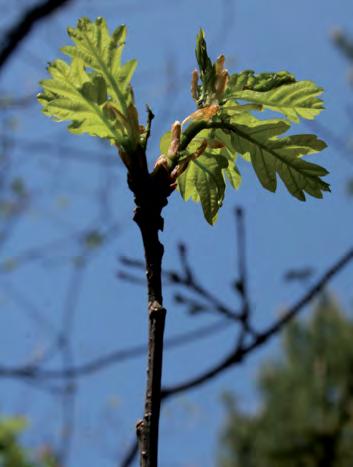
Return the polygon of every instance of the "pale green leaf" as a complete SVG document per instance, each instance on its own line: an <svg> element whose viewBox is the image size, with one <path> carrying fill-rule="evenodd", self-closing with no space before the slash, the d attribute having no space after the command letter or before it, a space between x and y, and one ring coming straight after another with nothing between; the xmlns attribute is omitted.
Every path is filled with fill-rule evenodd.
<svg viewBox="0 0 353 467"><path fill-rule="evenodd" d="M248 90L258 91L262 92L270 90L286 84L294 83L296 81L294 75L286 71L274 72L266 72L257 74L252 70L245 70L240 73L231 74L229 81L226 96L227 97L239 91Z"/></svg>
<svg viewBox="0 0 353 467"><path fill-rule="evenodd" d="M238 189L241 183L241 175L239 170L236 164L237 154L234 148L232 140L232 135L221 130L217 130L212 133L213 138L218 141L224 144L224 148L217 151L228 160L228 166L223 170L223 174L226 179L228 179L233 188Z"/></svg>
<svg viewBox="0 0 353 467"><path fill-rule="evenodd" d="M99 17L94 23L87 18L82 18L78 21L77 28L68 28L68 34L75 44L75 46L67 46L61 49L67 55L80 58L86 66L102 74L115 101L121 106L121 110L126 113L129 102L131 98L129 85L137 63L134 59L121 67L121 56L122 50L125 44L126 32L126 26L121 26L115 30L111 37L110 35L105 20Z"/></svg>
<svg viewBox="0 0 353 467"><path fill-rule="evenodd" d="M323 101L316 96L321 94L323 90L314 83L310 81L301 81L290 84L282 85L268 91L264 92L249 90L240 90L231 94L230 98L244 100L262 105L266 108L284 114L290 120L298 123L300 117L307 119L314 119L323 109Z"/></svg>
<svg viewBox="0 0 353 467"><path fill-rule="evenodd" d="M233 188L238 189L239 189L241 182L241 175L238 168L235 163L236 158L236 154L234 154L227 149L225 149L221 154L225 156L229 161L228 167L223 171L223 172L225 176L229 181Z"/></svg>
<svg viewBox="0 0 353 467"><path fill-rule="evenodd" d="M86 18L82 18L78 21L77 28L69 28L68 32L75 45L64 47L61 51L73 58L70 64L58 59L47 68L52 79L42 80L43 92L39 94L38 99L43 106L43 112L58 121L71 120L69 130L74 133L87 133L91 135L109 139L115 144L123 148L132 147L139 143L140 135L137 111L133 101L133 96L130 82L136 66L135 59L121 65L121 56L126 36L126 26L120 26L110 35L105 20L99 17L94 23Z"/></svg>
<svg viewBox="0 0 353 467"><path fill-rule="evenodd" d="M289 152L293 155L302 156L316 153L326 148L327 146L325 142L317 138L317 136L312 134L302 134L300 135L292 135L281 139L280 143L283 151Z"/></svg>
<svg viewBox="0 0 353 467"><path fill-rule="evenodd" d="M197 202L201 202L204 215L208 223L214 224L217 218L218 211L222 204L224 198L225 184L222 172L228 165L228 160L220 154L204 153L198 158L190 162L187 169L177 180L178 184L178 188L184 200L192 199Z"/></svg>
<svg viewBox="0 0 353 467"><path fill-rule="evenodd" d="M87 133L91 135L109 139L120 142L123 134L122 129L117 126L116 122L110 119L104 110L103 105L107 98L107 92L104 79L100 75L94 74L87 74L84 70L83 62L79 59L74 59L70 65L61 60L57 60L48 66L48 70L54 79L44 80L40 82L44 92L38 95L38 99L43 106L43 112L58 121L71 120L72 124L69 127L70 131L77 133Z"/></svg>
<svg viewBox="0 0 353 467"><path fill-rule="evenodd" d="M160 150L161 154L167 154L168 150L171 140L171 131L168 131L161 137L160 142Z"/></svg>
<svg viewBox="0 0 353 467"><path fill-rule="evenodd" d="M280 133L281 121L278 121L278 129L272 128L266 128L266 121L258 121L258 125L247 126L243 125L235 125L232 134L232 140L235 150L242 154L249 154L255 171L262 185L270 191L275 191L277 186L276 173L280 176L289 192L300 200L305 201L305 192L317 198L322 198L322 191L330 191L329 185L319 178L328 174L327 170L318 165L303 160L300 156L315 152L323 147L324 143L309 134L305 145L305 138L300 135L279 139L274 136Z"/></svg>

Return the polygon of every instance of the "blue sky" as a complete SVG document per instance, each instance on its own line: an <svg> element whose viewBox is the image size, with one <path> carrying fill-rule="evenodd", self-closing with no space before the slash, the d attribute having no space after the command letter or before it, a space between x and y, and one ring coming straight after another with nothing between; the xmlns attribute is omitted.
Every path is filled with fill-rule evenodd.
<svg viewBox="0 0 353 467"><path fill-rule="evenodd" d="M141 116L147 102L155 113L149 156L151 165L158 155L158 140L175 119L182 119L193 110L193 102L189 94L190 74L195 65L194 50L195 37L200 26L205 29L211 56L225 53L230 71L252 69L259 71L291 70L299 79L311 79L323 87L326 110L318 121L347 142L352 135L352 126L347 110L353 101L347 79L347 62L332 45L329 34L333 27L339 26L352 33L353 2L256 0L238 1L180 1L120 2L79 0L35 29L1 76L0 88L3 94L21 96L39 92L38 81L46 76L45 63L57 57L58 49L69 41L64 30L81 16L105 16L111 28L123 23L128 25L128 39L124 59L137 58L139 63L134 80L135 92ZM3 127L14 116L17 124L10 129L11 151L11 177L23 177L31 193L30 204L1 253L0 261L5 262L35 246L46 245L82 229L107 229L96 197L109 184L109 199L105 211L119 225L113 239L94 254L82 276L82 285L72 324L74 360L77 364L115 349L146 342L145 290L116 279L119 255L142 258L142 247L137 228L131 221L133 205L130 193L126 187L124 170L119 162L106 168L80 161L67 161L68 147L84 158L98 155L109 160L115 155L113 149L90 138L70 135L63 124L55 124L40 114L39 106L33 105L27 109L3 115ZM322 200L310 199L304 204L290 197L281 185L275 195L263 190L247 163L240 164L243 180L239 192L228 190L217 224L211 227L205 222L199 205L183 202L177 192L172 196L165 211L165 230L161 236L166 249L165 266L175 268L178 264L176 243L182 241L188 244L195 271L204 284L231 304L237 302L230 285L235 275L237 258L233 209L238 204L246 211L249 282L253 312L259 327L271 321L303 292L303 286L284 284L283 275L288 268L312 266L319 275L353 243L353 200L346 195L346 182L353 172L353 155L345 157L332 145L314 160L329 169L332 192ZM22 264L3 277L0 289L0 324L6 331L0 343L1 363L19 365L51 345L53 328L61 327L64 305L73 270L72 259L82 252L82 247L69 239L49 248L43 259ZM117 365L97 375L80 380L75 408L76 427L69 465L111 467L133 437L133 427L142 410L146 361L142 358ZM278 354L280 347L274 342L245 361L243 366L229 372L203 387L168 402L162 411L161 434L161 467L212 467L217 454L217 434L224 417L221 401L222 391L234 391L243 407L256 408L255 376L264 358ZM32 421L26 441L32 445L46 441L58 444L61 432L61 409L52 396L19 382L4 381L0 388L2 413L26 413ZM167 353L165 358L164 381L172 385L215 363L232 345L235 333L230 329L210 338ZM174 304L171 291L166 290L165 300L168 311L166 335L170 336L216 321L212 316L191 317ZM332 288L349 311L352 304L351 267L333 281ZM44 320L33 321L19 296L31 303ZM15 2L3 21L3 27L16 19ZM56 357L48 362L48 367L59 368L62 362ZM312 132L310 126L298 125L294 132ZM46 143L38 150L37 142Z"/></svg>

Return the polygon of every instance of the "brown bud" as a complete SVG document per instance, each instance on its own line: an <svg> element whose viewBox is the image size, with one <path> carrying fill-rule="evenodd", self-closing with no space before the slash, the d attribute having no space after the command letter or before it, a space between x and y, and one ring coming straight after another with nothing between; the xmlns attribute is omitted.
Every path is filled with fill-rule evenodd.
<svg viewBox="0 0 353 467"><path fill-rule="evenodd" d="M198 100L199 95L198 94L198 86L199 74L197 70L196 69L192 71L191 89L191 93L192 97L194 100Z"/></svg>
<svg viewBox="0 0 353 467"><path fill-rule="evenodd" d="M222 97L227 86L229 77L228 70L224 69L217 77L215 88L216 92L217 98L221 98Z"/></svg>
<svg viewBox="0 0 353 467"><path fill-rule="evenodd" d="M188 158L186 159L185 159L175 166L170 175L171 180L174 181L185 171L190 161L190 159Z"/></svg>
<svg viewBox="0 0 353 467"><path fill-rule="evenodd" d="M217 59L215 64L216 70L216 75L219 76L224 69L225 57L222 53Z"/></svg>
<svg viewBox="0 0 353 467"><path fill-rule="evenodd" d="M172 136L172 140L176 139L176 140L180 141L181 129L181 124L179 121L175 121L173 125L172 126L171 130Z"/></svg>
<svg viewBox="0 0 353 467"><path fill-rule="evenodd" d="M173 158L177 153L179 149L180 144L181 128L181 124L179 121L175 121L171 129L171 134L172 138L168 149L167 155L169 158Z"/></svg>

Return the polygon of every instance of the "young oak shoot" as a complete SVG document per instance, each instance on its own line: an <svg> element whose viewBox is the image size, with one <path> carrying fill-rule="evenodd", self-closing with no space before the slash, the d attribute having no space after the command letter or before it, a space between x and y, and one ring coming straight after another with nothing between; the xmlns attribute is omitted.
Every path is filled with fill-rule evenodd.
<svg viewBox="0 0 353 467"><path fill-rule="evenodd" d="M305 201L305 193L320 199L323 191L330 191L328 184L321 179L329 172L317 164L304 160L303 156L319 152L327 145L313 134L283 136L294 122L299 122L300 118L313 119L322 111L323 104L319 97L323 90L310 81L297 81L292 74L285 72L256 74L249 70L232 74L224 67L225 59L221 54L214 63L209 58L203 30L197 35L196 54L198 69L192 72L191 94L198 108L180 122L176 121L160 141L161 154L157 159L153 171L148 171L146 147L153 115L148 107L147 125L140 124L131 83L136 66L135 59L122 64L121 57L126 38L126 26L120 26L111 35L103 18L92 21L82 17L75 28L69 28L68 33L74 44L61 48L70 61L58 59L48 65L49 79L41 80L42 92L37 96L44 113L58 122L69 120L68 131L77 134L85 133L108 140L116 147L127 169L129 187L134 192L136 208L134 218L140 229L144 245L147 272L149 323L149 365L144 418L138 425L140 444L141 466L157 466L159 409L165 311L162 302L161 268L163 249L157 234L163 227L162 211L170 194L177 188L185 200L191 199L201 203L205 218L211 225L215 222L224 197L227 180L234 189L239 189L241 177L237 162L238 155L252 164L256 175L263 187L274 193L278 176L292 195L300 200ZM261 119L258 114L265 109L281 114L281 118Z"/></svg>
<svg viewBox="0 0 353 467"><path fill-rule="evenodd" d="M230 75L224 67L225 60L223 54L213 63L208 55L203 29L199 31L197 38L196 54L199 70L193 70L191 92L198 109L183 120L178 149L170 131L161 138L160 148L162 154L157 163L163 165L170 174L172 187L176 186L185 200L190 199L201 203L206 220L211 224L215 222L224 198L227 179L233 188L239 188L241 177L237 163L238 154L251 163L260 182L265 189L275 192L278 175L292 195L304 202L306 193L321 199L323 191L329 191L329 185L320 178L329 173L319 165L304 160L302 156L319 152L327 145L313 134L282 136L290 127L292 122L299 122L300 118L313 119L322 111L324 105L318 97L323 90L310 81L296 81L293 75L287 72L257 74L249 70ZM135 59L122 64L121 57L126 37L126 26L120 26L110 35L104 20L100 17L94 22L82 17L78 22L77 28L69 28L68 33L75 45L63 47L62 52L72 58L70 63L57 59L47 67L52 78L40 82L43 92L38 95L44 113L57 121L70 120L69 131L76 134L84 133L110 140L118 149L125 164L129 169L131 154L138 145L144 146L148 133L144 126L140 125L130 82L136 67ZM284 118L262 119L254 115L266 109L282 114ZM174 150L168 149L174 143Z"/></svg>

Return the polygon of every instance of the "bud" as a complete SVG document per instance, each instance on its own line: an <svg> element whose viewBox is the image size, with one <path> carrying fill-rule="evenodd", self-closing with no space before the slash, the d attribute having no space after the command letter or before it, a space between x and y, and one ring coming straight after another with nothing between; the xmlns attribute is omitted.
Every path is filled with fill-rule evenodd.
<svg viewBox="0 0 353 467"><path fill-rule="evenodd" d="M196 69L192 71L191 89L191 93L192 97L194 100L198 100L199 97L198 92L198 85L199 75L197 70Z"/></svg>
<svg viewBox="0 0 353 467"><path fill-rule="evenodd" d="M178 164L175 167L172 171L170 175L170 178L173 184L176 180L187 168L190 161L190 159L188 158L186 158Z"/></svg>
<svg viewBox="0 0 353 467"><path fill-rule="evenodd" d="M216 72L216 76L218 77L222 72L224 69L225 57L222 53L217 59L215 64Z"/></svg>
<svg viewBox="0 0 353 467"><path fill-rule="evenodd" d="M173 125L172 126L171 133L172 131L172 140L175 140L173 139L180 141L181 129L181 125L180 121L175 121Z"/></svg>
<svg viewBox="0 0 353 467"><path fill-rule="evenodd" d="M228 71L229 70L225 69L217 76L217 78L215 86L216 95L218 99L222 98L223 95L228 83L229 77Z"/></svg>
<svg viewBox="0 0 353 467"><path fill-rule="evenodd" d="M171 158L175 157L179 149L180 144L181 128L181 124L179 121L175 121L171 129L171 134L172 138L168 149L167 155L170 159Z"/></svg>

